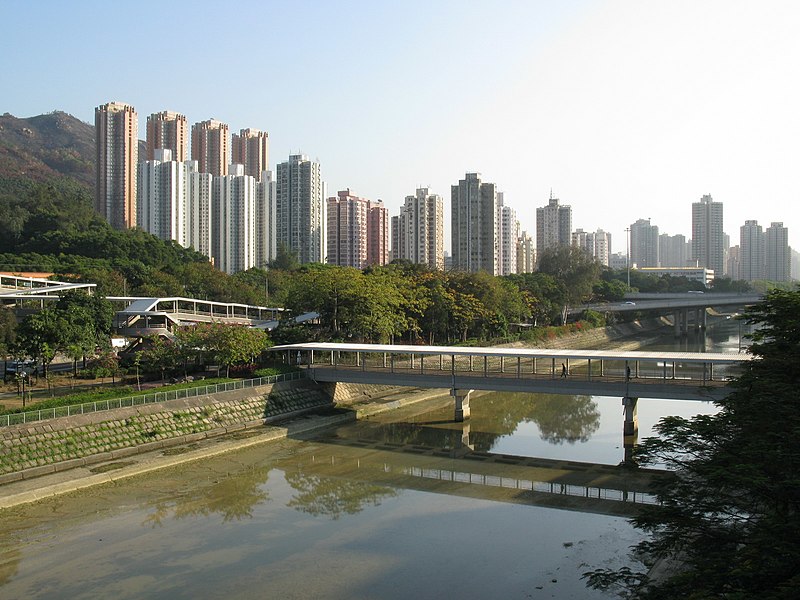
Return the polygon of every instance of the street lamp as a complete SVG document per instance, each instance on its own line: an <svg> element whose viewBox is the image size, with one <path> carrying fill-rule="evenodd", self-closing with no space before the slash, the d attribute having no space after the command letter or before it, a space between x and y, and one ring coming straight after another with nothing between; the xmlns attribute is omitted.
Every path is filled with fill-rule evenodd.
<svg viewBox="0 0 800 600"><path fill-rule="evenodd" d="M25 386L27 373L25 371L23 366L22 372L18 371L18 376L21 383L22 393L22 408L24 409L26 406L26 390Z"/></svg>

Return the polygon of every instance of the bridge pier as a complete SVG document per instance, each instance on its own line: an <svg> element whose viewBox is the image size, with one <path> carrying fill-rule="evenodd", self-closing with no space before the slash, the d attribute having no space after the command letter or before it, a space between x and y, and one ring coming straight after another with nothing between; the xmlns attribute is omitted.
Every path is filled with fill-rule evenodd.
<svg viewBox="0 0 800 600"><path fill-rule="evenodd" d="M675 337L680 337L688 334L689 308L684 308L682 309L677 309L673 312L674 332Z"/></svg>
<svg viewBox="0 0 800 600"><path fill-rule="evenodd" d="M453 388L451 390L451 394L454 398L455 402L455 409L454 422L462 422L470 417L470 409L469 402L472 389L459 389Z"/></svg>
<svg viewBox="0 0 800 600"><path fill-rule="evenodd" d="M638 415L637 406L638 398L630 397L627 396L622 398L622 403L624 407L624 421L623 432L624 436L634 436L638 435Z"/></svg>

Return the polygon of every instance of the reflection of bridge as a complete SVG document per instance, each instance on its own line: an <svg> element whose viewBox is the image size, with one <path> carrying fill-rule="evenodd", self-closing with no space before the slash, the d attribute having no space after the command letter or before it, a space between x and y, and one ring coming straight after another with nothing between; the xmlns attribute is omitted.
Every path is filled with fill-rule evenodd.
<svg viewBox="0 0 800 600"><path fill-rule="evenodd" d="M572 315L579 314L587 310L591 310L602 313L620 313L655 310L667 313L672 313L676 337L688 332L689 315L691 310L695 312L695 328L705 328L707 323L707 309L714 307L738 307L755 304L763 299L762 294L752 293L741 294L735 293L690 293L671 293L627 294L624 302L585 305L568 309L568 314Z"/></svg>
<svg viewBox="0 0 800 600"><path fill-rule="evenodd" d="M741 354L510 348L451 347L361 344L305 343L273 347L272 351L285 351L290 362L305 364L310 377L316 381L415 386L450 389L455 401L455 421L462 421L469 416L469 394L474 389L570 395L597 395L622 397L625 408L625 435L635 435L638 428L636 406L639 398L660 398L690 400L714 400L722 398L729 393L728 381L737 374L737 367L752 357Z"/></svg>
<svg viewBox="0 0 800 600"><path fill-rule="evenodd" d="M285 465L285 469L319 477L361 481L373 485L411 489L435 493L604 514L633 516L639 505L656 503L649 489L654 480L669 475L658 471L585 463L470 451L466 448L448 450L380 441L353 440L332 437L317 439L313 453L293 456Z"/></svg>

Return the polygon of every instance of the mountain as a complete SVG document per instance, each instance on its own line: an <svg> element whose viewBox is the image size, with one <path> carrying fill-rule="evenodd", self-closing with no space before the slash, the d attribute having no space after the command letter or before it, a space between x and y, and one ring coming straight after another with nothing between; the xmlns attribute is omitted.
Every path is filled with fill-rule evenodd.
<svg viewBox="0 0 800 600"><path fill-rule="evenodd" d="M48 182L66 177L74 180L89 190L93 190L95 174L95 128L64 112L56 111L52 113L26 118L18 118L8 113L0 115L0 178L7 185L12 182L23 185L35 182Z"/></svg>

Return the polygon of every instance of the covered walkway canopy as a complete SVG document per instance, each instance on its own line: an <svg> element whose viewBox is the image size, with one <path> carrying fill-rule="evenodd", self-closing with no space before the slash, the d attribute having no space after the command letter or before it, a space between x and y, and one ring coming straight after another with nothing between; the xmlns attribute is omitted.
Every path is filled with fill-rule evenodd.
<svg viewBox="0 0 800 600"><path fill-rule="evenodd" d="M272 347L273 351L286 353L287 362L305 365L317 380L383 383L418 386L530 391L570 394L586 393L663 398L712 399L726 393L727 382L738 373L738 366L752 358L749 354L530 348L498 347L468 347L325 343L302 343Z"/></svg>

